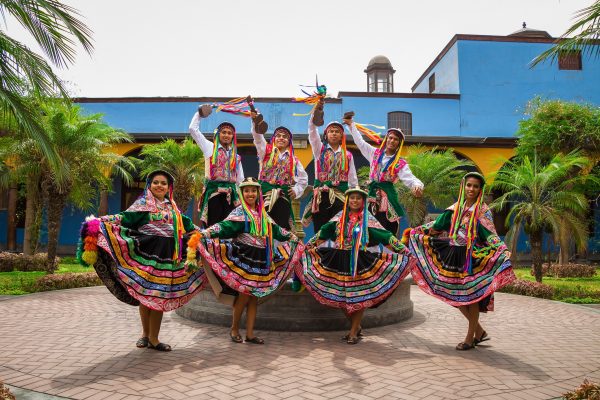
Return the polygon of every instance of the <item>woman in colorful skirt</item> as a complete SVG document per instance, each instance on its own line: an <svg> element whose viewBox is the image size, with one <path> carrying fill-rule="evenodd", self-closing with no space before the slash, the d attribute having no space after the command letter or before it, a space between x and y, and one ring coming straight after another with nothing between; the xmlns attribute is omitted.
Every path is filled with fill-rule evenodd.
<svg viewBox="0 0 600 400"><path fill-rule="evenodd" d="M181 214L173 198L173 177L165 171L155 171L148 175L144 192L127 210L119 214L87 219L82 228L82 241L78 253L80 261L87 265L93 265L102 281L116 298L128 304L139 306L142 328L142 334L136 345L141 348L145 347L161 351L170 351L172 347L158 340L163 313L180 307L189 301L201 289L205 282L204 270L190 270L185 267L182 257L185 252L188 234L196 228L187 216Z"/></svg>
<svg viewBox="0 0 600 400"><path fill-rule="evenodd" d="M483 201L485 180L481 174L472 172L465 175L461 182L459 201L451 206L434 221L410 231L410 249L417 257L417 262L412 272L414 280L423 291L459 309L469 322L466 338L456 346L456 350L469 350L479 343L491 339L478 321L480 312L493 311L494 300L493 293L515 279L510 259L510 253L495 231L492 214L489 208ZM442 232L448 232L447 236L441 237Z"/></svg>
<svg viewBox="0 0 600 400"><path fill-rule="evenodd" d="M414 262L407 249L393 234L383 228L379 223L368 211L366 205L367 193L359 188L354 188L347 191L343 210L329 222L325 224L307 244L307 248L302 257L302 264L298 266L296 272L307 289L320 304L342 309L351 322L351 327L348 335L344 337L348 344L357 344L361 336L361 321L366 308L377 306L389 297L410 271L410 267ZM334 241L335 247L317 247L326 240ZM380 252L379 247L369 248L380 245L390 248L393 252Z"/></svg>
<svg viewBox="0 0 600 400"><path fill-rule="evenodd" d="M233 306L233 319L230 334L231 340L236 343L243 343L240 333L240 321L244 310L246 310L246 343L263 344L264 340L254 335L254 328L257 311L258 299L268 296L283 285L293 270L294 264L298 263L303 246L293 234L275 224L267 215L263 202L259 183L256 179L248 177L240 185L242 203L224 220L194 235L188 244L188 261L193 264L199 252L205 264L205 268L210 268L220 280L237 294Z"/></svg>

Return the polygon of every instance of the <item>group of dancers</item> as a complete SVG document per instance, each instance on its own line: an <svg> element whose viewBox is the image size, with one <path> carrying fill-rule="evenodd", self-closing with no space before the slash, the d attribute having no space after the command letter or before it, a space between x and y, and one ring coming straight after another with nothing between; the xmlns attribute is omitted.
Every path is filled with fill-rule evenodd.
<svg viewBox="0 0 600 400"><path fill-rule="evenodd" d="M479 313L493 310L493 293L514 279L509 251L495 232L491 211L483 201L485 178L477 172L467 173L461 182L458 200L434 221L405 231L400 241L399 223L404 211L394 186L399 180L417 196L422 196L423 184L412 173L401 152L405 136L400 129L388 129L380 147L373 147L363 139L350 113L341 122L328 123L321 137L318 130L323 124L323 107L320 103L309 117L308 134L315 162L315 179L311 196L302 217L303 225L314 224L315 235L305 245L294 233L292 201L302 196L308 184L308 176L294 152L292 132L284 126L275 128L269 142L265 139L266 125L261 116L253 110L251 131L258 155L260 168L258 179L244 176L241 159L237 152L235 126L228 122L220 123L211 142L199 130L200 120L211 112L201 105L191 120L189 132L205 155L206 181L198 208L202 227L197 227L178 208L173 195L174 178L161 169L148 175L144 192L127 210L115 215L87 218L82 227L78 255L82 263L93 266L108 289L121 301L139 307L142 329L136 347L170 351L172 347L158 340L163 312L183 306L208 283L219 299L233 307L230 339L236 343L264 344L264 340L255 334L254 327L259 301L273 294L291 279L303 286L321 304L342 309L352 325L344 340L349 344L357 344L362 338L361 321L365 310L383 303L410 272L421 290L460 310L468 321L466 338L456 346L456 350L468 350L490 338L479 322ZM350 133L361 153L370 163L369 185L366 190L359 187L353 157L346 147L346 128ZM245 340L240 333L240 321L246 309Z"/></svg>

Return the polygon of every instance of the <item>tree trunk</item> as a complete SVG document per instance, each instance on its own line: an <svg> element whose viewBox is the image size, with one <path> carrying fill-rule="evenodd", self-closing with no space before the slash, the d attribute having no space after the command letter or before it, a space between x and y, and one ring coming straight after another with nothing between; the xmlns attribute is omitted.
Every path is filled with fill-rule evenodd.
<svg viewBox="0 0 600 400"><path fill-rule="evenodd" d="M542 231L540 230L531 233L530 236L531 250L533 269L535 278L537 282L542 282L542 264L543 260L542 249Z"/></svg>
<svg viewBox="0 0 600 400"><path fill-rule="evenodd" d="M16 238L17 222L17 218L16 214L17 210L18 194L18 189L16 184L10 186L8 196L8 207L7 211L8 215L7 232L7 251L16 251L17 247Z"/></svg>
<svg viewBox="0 0 600 400"><path fill-rule="evenodd" d="M192 196L191 191L191 187L184 181L178 181L174 186L174 191L173 195L180 211L184 214L186 213L190 203Z"/></svg>
<svg viewBox="0 0 600 400"><path fill-rule="evenodd" d="M107 215L109 210L108 203L108 195L109 195L108 191L104 189L100 191L100 202L98 212L98 216L102 216Z"/></svg>
<svg viewBox="0 0 600 400"><path fill-rule="evenodd" d="M47 213L47 225L48 235L46 268L49 273L53 273L56 269L56 260L60 229L62 220L63 211L69 191L64 189L59 191L54 185L51 177L43 181L43 190Z"/></svg>
<svg viewBox="0 0 600 400"><path fill-rule="evenodd" d="M25 224L23 246L23 253L26 255L33 255L37 249L37 245L39 238L39 233L41 218L39 181L38 177L29 176L27 179L26 190L26 199Z"/></svg>
<svg viewBox="0 0 600 400"><path fill-rule="evenodd" d="M568 264L569 260L570 252L570 232L565 228L566 224L561 224L559 235L559 240L560 240L559 244L560 246L558 264L560 265L564 265Z"/></svg>

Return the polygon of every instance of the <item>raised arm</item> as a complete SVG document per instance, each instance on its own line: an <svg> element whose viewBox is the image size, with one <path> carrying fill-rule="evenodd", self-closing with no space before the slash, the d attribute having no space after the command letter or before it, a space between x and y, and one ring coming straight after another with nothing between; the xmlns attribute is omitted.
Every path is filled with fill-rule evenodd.
<svg viewBox="0 0 600 400"><path fill-rule="evenodd" d="M367 143L364 139L361 134L356 127L355 123L351 119L348 125L351 134L355 144L359 149L362 155L366 158L369 163L371 163L375 152L376 148Z"/></svg>
<svg viewBox="0 0 600 400"><path fill-rule="evenodd" d="M350 187L355 187L359 185L357 174L354 162L354 157L352 157L349 161L349 169L348 182Z"/></svg>
<svg viewBox="0 0 600 400"><path fill-rule="evenodd" d="M313 124L312 118L312 114L309 119L308 126L308 139L311 146L315 163L318 159L321 153L322 148L323 144L319 135L317 126Z"/></svg>
<svg viewBox="0 0 600 400"><path fill-rule="evenodd" d="M253 142L257 150L258 159L260 164L264 158L266 152L267 142L263 134L256 133L255 124L251 119L251 133L253 138Z"/></svg>
<svg viewBox="0 0 600 400"><path fill-rule="evenodd" d="M196 112L193 117L190 123L189 128L189 132L192 137L198 145L206 158L211 157L214 147L213 143L206 139L200 131L199 127L200 123L200 116L198 112Z"/></svg>

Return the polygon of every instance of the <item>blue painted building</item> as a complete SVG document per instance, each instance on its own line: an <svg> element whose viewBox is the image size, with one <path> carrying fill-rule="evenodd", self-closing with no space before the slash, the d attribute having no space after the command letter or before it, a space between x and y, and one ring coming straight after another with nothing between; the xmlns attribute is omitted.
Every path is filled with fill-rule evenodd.
<svg viewBox="0 0 600 400"><path fill-rule="evenodd" d="M460 155L473 161L481 172L487 174L501 167L493 161L499 156L509 158L514 154L515 133L528 101L536 96L582 102L600 105L600 59L588 58L577 53L566 54L553 64L547 63L530 68L531 60L550 47L556 39L544 32L525 28L507 36L455 35L416 81L410 93L394 93L393 82L394 68L385 56L376 56L365 69L367 86L366 92L339 92L337 97L328 100L325 111L327 120L340 119L344 112L354 110L358 122L402 128L407 135L407 144L419 143L428 146L451 147ZM104 113L106 123L127 131L135 137L136 143L116 149L122 154L136 154L143 144L156 142L169 137L180 139L187 136L189 122L199 103L223 102L230 99L215 97L161 97L155 98L80 98L74 100L90 113ZM313 179L312 155L306 139L307 117L295 117L291 114L309 112L309 106L291 102L291 98L256 98L257 105L271 128L286 125L293 133L298 154ZM250 120L222 113L214 113L201 122L201 131L211 133L221 121L228 120L236 124L246 175L257 175L258 165L249 133ZM84 214L68 208L65 212L60 238L61 250L71 252L77 240L77 231ZM109 196L109 212L114 213L124 208L130 200L129 189L116 180L113 193ZM7 193L0 194L0 247L7 248ZM600 229L597 223L590 244L590 251L600 252ZM354 148L359 166L367 163ZM22 228L17 228L17 243L22 242ZM596 220L600 222L600 211L595 207Z"/></svg>

